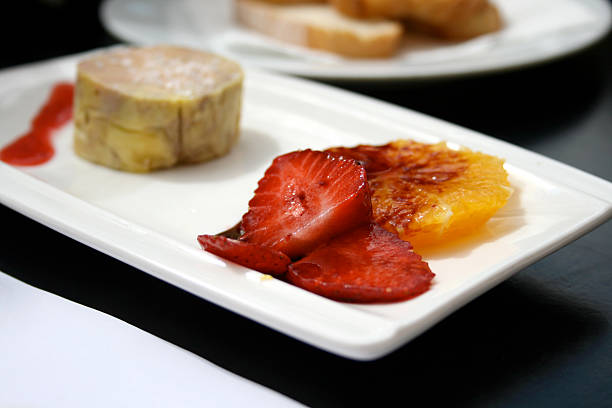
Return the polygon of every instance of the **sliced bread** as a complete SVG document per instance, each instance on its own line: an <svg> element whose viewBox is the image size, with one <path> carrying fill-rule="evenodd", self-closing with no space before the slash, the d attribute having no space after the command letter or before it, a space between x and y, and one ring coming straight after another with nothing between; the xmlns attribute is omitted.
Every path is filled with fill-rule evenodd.
<svg viewBox="0 0 612 408"><path fill-rule="evenodd" d="M499 30L502 24L497 8L487 0L330 0L331 4L341 13L354 18L386 18L399 19L406 22L413 27L442 37L459 40L469 38Z"/></svg>
<svg viewBox="0 0 612 408"><path fill-rule="evenodd" d="M282 41L315 49L332 52L346 57L363 58L377 58L388 57L394 54L398 48L402 39L403 27L400 23L383 19L376 19L360 20L345 16L338 12L331 6L327 4L272 4L268 2L259 0L236 0L236 16L239 22L247 27Z"/></svg>

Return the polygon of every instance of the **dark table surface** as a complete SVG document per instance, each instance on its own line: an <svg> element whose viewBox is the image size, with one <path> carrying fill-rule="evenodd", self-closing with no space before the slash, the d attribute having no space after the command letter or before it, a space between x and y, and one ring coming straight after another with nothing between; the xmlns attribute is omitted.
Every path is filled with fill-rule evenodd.
<svg viewBox="0 0 612 408"><path fill-rule="evenodd" d="M197 354L222 367L278 391L311 406L383 406L395 400L401 405L501 406L612 407L612 222L605 224L553 254L523 270L505 282L487 292L396 352L373 362L358 362L331 355L274 331L174 287L66 237L0 205L0 218L4 237L0 252L0 270L29 284L109 314ZM405 84L380 89L351 85L352 90L435 116L527 148L605 179L612 180L612 34L571 57L518 71L415 85ZM95 48L120 42L104 31L97 18L97 2L68 1L23 1L14 6L16 15L24 17L41 35L10 42L0 55L1 68ZM2 38L14 38L15 32L3 26Z"/></svg>

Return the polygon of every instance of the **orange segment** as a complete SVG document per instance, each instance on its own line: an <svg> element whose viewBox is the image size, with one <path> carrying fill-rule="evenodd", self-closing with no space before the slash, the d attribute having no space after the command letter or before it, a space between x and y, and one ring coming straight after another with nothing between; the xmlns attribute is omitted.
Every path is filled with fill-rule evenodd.
<svg viewBox="0 0 612 408"><path fill-rule="evenodd" d="M389 231L398 234L400 238L411 242L416 249L444 242L468 234L481 226L506 203L512 192L501 159L467 149L452 150L444 143L430 145L407 140L400 140L381 146L362 145L352 148L334 148L329 150L338 154L356 159L365 166L372 197L374 221Z"/></svg>

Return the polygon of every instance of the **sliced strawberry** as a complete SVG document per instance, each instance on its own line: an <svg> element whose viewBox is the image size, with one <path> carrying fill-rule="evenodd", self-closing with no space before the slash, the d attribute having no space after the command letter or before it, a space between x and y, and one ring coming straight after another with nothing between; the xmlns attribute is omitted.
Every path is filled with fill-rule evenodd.
<svg viewBox="0 0 612 408"><path fill-rule="evenodd" d="M233 262L260 272L272 275L279 275L284 273L291 261L286 255L271 248L232 239L223 236L205 235L199 235L198 240L203 249L214 254Z"/></svg>
<svg viewBox="0 0 612 408"><path fill-rule="evenodd" d="M288 280L297 286L335 300L354 302L388 302L408 299L424 292L428 289L434 276L426 262L422 261L420 256L412 252L410 243L403 241L395 235L374 224L355 229L333 239L328 243L320 247L301 260L290 265L287 275Z"/></svg>
<svg viewBox="0 0 612 408"><path fill-rule="evenodd" d="M369 223L371 215L371 201L364 168L353 160L318 151L306 150L290 153L277 157L267 170L249 204L249 211L242 217L242 228L244 232L240 240L274 248L294 259L304 255L322 243L337 235L364 223Z"/></svg>

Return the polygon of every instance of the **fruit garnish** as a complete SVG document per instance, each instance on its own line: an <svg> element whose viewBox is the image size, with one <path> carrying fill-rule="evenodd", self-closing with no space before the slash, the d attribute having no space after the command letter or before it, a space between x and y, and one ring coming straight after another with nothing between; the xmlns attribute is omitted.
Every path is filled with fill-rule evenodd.
<svg viewBox="0 0 612 408"><path fill-rule="evenodd" d="M481 226L506 203L512 192L501 159L467 149L452 150L443 143L430 145L406 140L400 140L381 146L362 145L352 148L339 147L327 150L343 157L353 158L361 163L366 169L372 200L374 222L410 242L418 249L465 235Z"/></svg>
<svg viewBox="0 0 612 408"><path fill-rule="evenodd" d="M434 275L421 257L413 252L410 244L375 224L371 224L359 227L333 239L315 250L301 260L290 265L287 274L287 279L292 283L307 290L335 300L354 302L387 302L403 300L419 295L427 290Z"/></svg>
<svg viewBox="0 0 612 408"><path fill-rule="evenodd" d="M369 224L371 216L371 201L364 168L351 159L344 159L328 153L317 151L305 150L293 152L277 157L266 171L249 203L249 209L242 219L243 241L273 248L284 253L293 259L299 258L333 237L362 224Z"/></svg>
<svg viewBox="0 0 612 408"><path fill-rule="evenodd" d="M199 235L198 240L203 249L228 260L241 265L266 274L275 275L283 274L286 270L291 261L286 255L281 252L271 248L232 239L223 236L207 235Z"/></svg>

